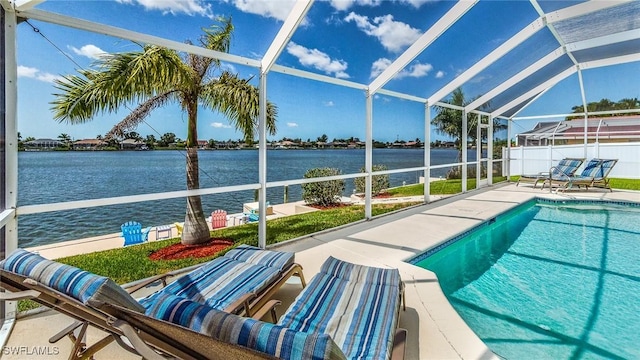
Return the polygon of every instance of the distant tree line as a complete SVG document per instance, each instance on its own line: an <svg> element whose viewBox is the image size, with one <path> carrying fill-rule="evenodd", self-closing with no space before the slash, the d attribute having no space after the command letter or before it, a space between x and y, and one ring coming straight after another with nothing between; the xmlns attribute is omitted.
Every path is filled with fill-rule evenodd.
<svg viewBox="0 0 640 360"><path fill-rule="evenodd" d="M587 109L588 113L605 111L623 110L640 109L640 100L637 98L624 98L616 102L604 98L599 101L587 103ZM576 105L571 108L573 113L584 113L584 105ZM583 117L577 116L568 116L565 120L579 119ZM621 115L609 114L599 115L597 117L606 117L619 116ZM640 111L626 114L627 115L640 115Z"/></svg>
<svg viewBox="0 0 640 360"><path fill-rule="evenodd" d="M98 135L94 138L103 142L102 149L107 150L111 149L114 150L120 149L120 144L126 140L133 140L138 143L143 144L149 149L166 148L185 148L185 140L180 138L175 134L170 132L164 134L158 138L153 135L147 135L144 137L136 131L130 131L125 133L120 137ZM289 142L295 147L304 148L313 147L325 144L339 144L343 145L356 144L360 147L364 147L364 142L357 137L341 138L333 138L331 141L325 133L313 140L309 137L306 141L300 138L292 138L284 137L279 140L267 140L268 144L273 145L278 143ZM252 147L260 141L256 140L234 139L222 140L208 139L203 147L214 148L233 148ZM373 140L372 144L374 148L405 147L414 147L419 148L424 145L420 139L416 138L417 139L408 141L399 139L394 142ZM72 150L75 142L68 134L62 133L55 138L60 142L59 150ZM27 143L38 139L30 136L23 139L20 131L18 134L18 146L21 151ZM432 142L431 145L438 144Z"/></svg>

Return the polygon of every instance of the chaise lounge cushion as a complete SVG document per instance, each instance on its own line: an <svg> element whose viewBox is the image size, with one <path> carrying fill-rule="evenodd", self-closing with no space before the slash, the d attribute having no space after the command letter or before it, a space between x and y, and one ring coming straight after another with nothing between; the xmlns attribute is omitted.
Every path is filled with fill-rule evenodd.
<svg viewBox="0 0 640 360"><path fill-rule="evenodd" d="M114 304L139 312L144 312L145 309L120 286L108 278L91 273L71 266L46 259L37 254L21 249L17 249L0 264L3 269L32 279L47 286L55 289L86 304L91 305L104 302Z"/></svg>
<svg viewBox="0 0 640 360"><path fill-rule="evenodd" d="M178 296L207 305L216 309L224 310L239 298L248 293L258 293L274 281L280 276L280 271L275 268L242 262L223 256L210 261L199 268L177 279L159 291L139 301L146 308L159 296L170 294Z"/></svg>
<svg viewBox="0 0 640 360"><path fill-rule="evenodd" d="M241 245L226 253L224 256L238 261L264 266L277 269L278 271L282 271L294 263L294 253L265 250L260 248L247 245Z"/></svg>
<svg viewBox="0 0 640 360"><path fill-rule="evenodd" d="M249 318L244 318L217 310L202 304L169 294L165 294L156 298L154 303L147 308L146 315L158 319L170 322L228 343L241 345L283 359L311 359L315 360L334 359L344 359L344 355L330 337L324 334L298 332L283 327Z"/></svg>
<svg viewBox="0 0 640 360"><path fill-rule="evenodd" d="M398 315L401 298L401 279L397 269L383 269L353 264L330 257L322 266L320 271L300 294L277 324L297 331L329 334L348 359L390 359L393 341L398 322Z"/></svg>
<svg viewBox="0 0 640 360"><path fill-rule="evenodd" d="M209 262L189 273L179 278L154 294L140 300L141 304L146 307L155 301L155 297L167 294L175 295L204 304L219 310L224 310L238 299L249 293L259 294L282 275L285 269L294 263L294 253L264 250L256 247L245 245L241 245L231 250L224 255Z"/></svg>

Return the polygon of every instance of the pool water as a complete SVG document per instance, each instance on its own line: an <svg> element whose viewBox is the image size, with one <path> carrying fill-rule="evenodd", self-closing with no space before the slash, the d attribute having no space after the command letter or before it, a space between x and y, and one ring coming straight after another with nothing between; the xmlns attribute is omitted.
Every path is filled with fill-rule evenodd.
<svg viewBox="0 0 640 360"><path fill-rule="evenodd" d="M436 273L443 291L457 312L496 355L508 359L640 359L640 206L570 202L555 204L551 201L538 200L524 204L479 227L463 237L449 240L450 245L412 261L416 265Z"/></svg>

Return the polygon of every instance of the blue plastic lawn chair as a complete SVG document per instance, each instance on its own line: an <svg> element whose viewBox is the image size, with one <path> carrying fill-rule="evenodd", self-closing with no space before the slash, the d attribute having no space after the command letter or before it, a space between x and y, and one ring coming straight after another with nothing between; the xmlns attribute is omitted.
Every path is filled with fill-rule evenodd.
<svg viewBox="0 0 640 360"><path fill-rule="evenodd" d="M143 243L148 240L148 235L151 229L150 227L142 229L142 225L138 222L133 221L129 221L121 225L122 236L125 240L123 245L125 246Z"/></svg>

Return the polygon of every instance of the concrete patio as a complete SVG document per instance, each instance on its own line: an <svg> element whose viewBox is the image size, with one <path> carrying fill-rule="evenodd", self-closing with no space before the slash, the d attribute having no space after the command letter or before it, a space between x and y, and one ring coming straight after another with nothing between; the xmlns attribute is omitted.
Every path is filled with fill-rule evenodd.
<svg viewBox="0 0 640 360"><path fill-rule="evenodd" d="M303 266L305 277L309 280L319 269L321 264L330 256L356 263L374 266L398 268L406 285L406 311L401 313L400 326L409 330L405 359L488 359L497 358L466 325L451 306L441 291L436 278L432 272L407 264L405 260L423 252L455 235L535 197L568 198L592 198L635 201L640 203L640 192L624 191L611 192L597 189L586 191L569 191L564 194L554 194L529 186L518 186L509 184L494 186L441 200L357 224L276 245L277 250L296 252L296 261ZM67 358L71 343L64 339L55 344L48 344L47 339L59 330L71 323L71 319L49 310L35 312L18 319L2 355L2 359L19 359L34 358L33 354L29 355L24 351L14 350L23 347L27 349L44 348L48 351L40 356L49 359ZM300 290L300 284L295 279L286 284L274 297L284 302L278 310L280 315ZM121 349L113 343L96 355L96 359L134 359L140 358ZM88 336L89 344L102 338L100 332L92 329Z"/></svg>

